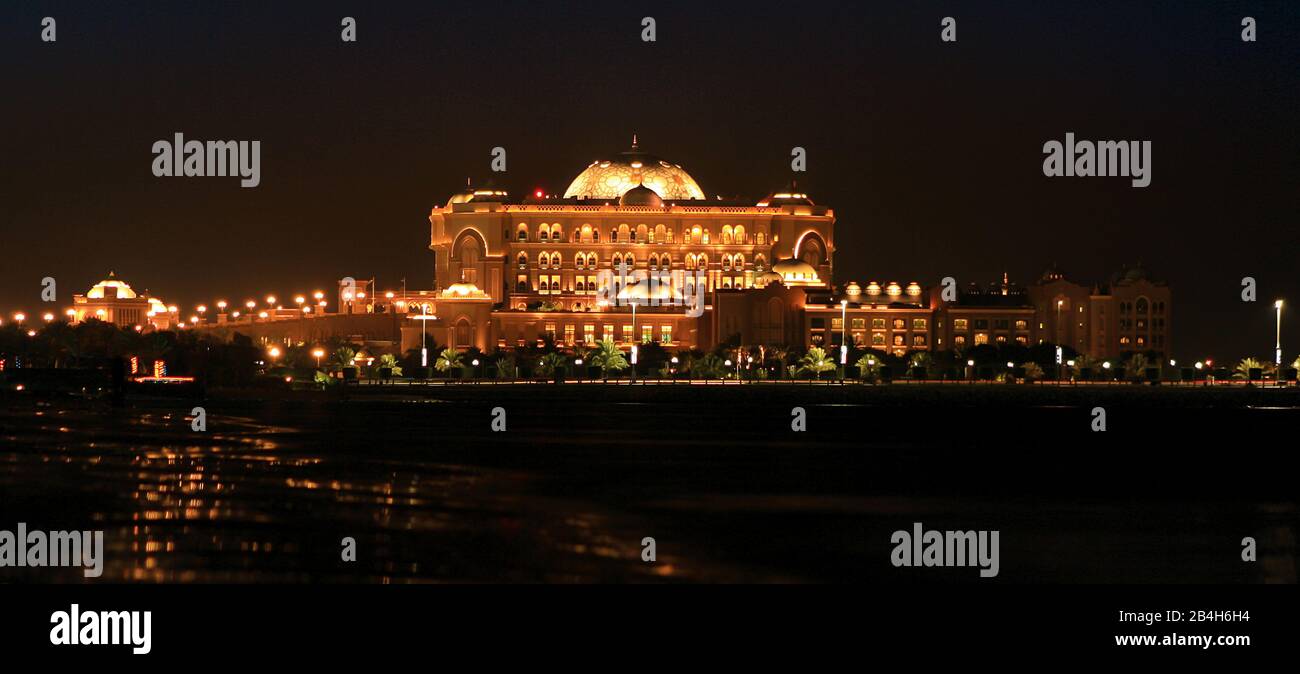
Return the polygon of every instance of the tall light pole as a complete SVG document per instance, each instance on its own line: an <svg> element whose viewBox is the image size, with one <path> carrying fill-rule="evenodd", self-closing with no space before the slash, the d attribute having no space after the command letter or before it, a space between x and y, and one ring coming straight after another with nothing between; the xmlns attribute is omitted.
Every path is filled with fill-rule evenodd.
<svg viewBox="0 0 1300 674"><path fill-rule="evenodd" d="M1282 352L1280 344L1280 323L1283 304L1283 300L1279 299L1275 301L1276 315L1276 330L1275 353L1275 363L1278 369L1278 375L1280 376L1281 372L1282 356Z"/></svg>
<svg viewBox="0 0 1300 674"><path fill-rule="evenodd" d="M841 334L840 357L840 378L843 382L846 373L847 355L848 351L847 346L847 299L840 300L841 310Z"/></svg>
<svg viewBox="0 0 1300 674"><path fill-rule="evenodd" d="M630 353L631 362L630 373L630 383L635 385L636 379L636 369L639 339L637 335L636 324L636 313L637 303L634 297L631 302L632 312L632 343Z"/></svg>

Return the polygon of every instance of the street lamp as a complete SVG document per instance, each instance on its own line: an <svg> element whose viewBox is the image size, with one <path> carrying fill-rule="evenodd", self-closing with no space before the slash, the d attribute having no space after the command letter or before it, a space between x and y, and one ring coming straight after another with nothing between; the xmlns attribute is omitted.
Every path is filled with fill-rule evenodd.
<svg viewBox="0 0 1300 674"><path fill-rule="evenodd" d="M52 322L54 318L54 314L46 312L43 316L43 320L47 323Z"/></svg>
<svg viewBox="0 0 1300 674"><path fill-rule="evenodd" d="M268 295L265 299L267 305L274 306L276 303L276 297L273 295Z"/></svg>
<svg viewBox="0 0 1300 674"><path fill-rule="evenodd" d="M216 304L218 308L220 313L224 313L228 305L225 300L219 300Z"/></svg>
<svg viewBox="0 0 1300 674"><path fill-rule="evenodd" d="M20 328L23 322L26 318L26 314L19 312L12 315L14 319L18 324Z"/></svg>
<svg viewBox="0 0 1300 674"><path fill-rule="evenodd" d="M319 371L320 367L320 360L325 354L324 350L320 348L317 348L312 351L312 355L316 361L316 367Z"/></svg>
<svg viewBox="0 0 1300 674"><path fill-rule="evenodd" d="M847 327L846 312L848 303L847 299L840 300L841 310L841 334L840 357L840 379L843 380L845 375L845 367L847 363L847 356L848 352L847 345L847 337L846 333Z"/></svg>
<svg viewBox="0 0 1300 674"><path fill-rule="evenodd" d="M1283 304L1283 300L1279 299L1275 301L1276 315L1276 331L1275 354L1275 363L1278 367L1279 375L1282 362L1282 350L1280 344L1280 327L1281 315Z"/></svg>

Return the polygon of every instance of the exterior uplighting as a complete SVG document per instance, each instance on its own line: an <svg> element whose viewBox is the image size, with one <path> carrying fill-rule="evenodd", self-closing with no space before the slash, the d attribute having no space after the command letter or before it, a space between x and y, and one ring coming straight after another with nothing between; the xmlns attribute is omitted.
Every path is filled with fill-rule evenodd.
<svg viewBox="0 0 1300 674"><path fill-rule="evenodd" d="M276 305L276 297L273 295L268 295L265 299L267 305Z"/></svg>
<svg viewBox="0 0 1300 674"><path fill-rule="evenodd" d="M252 300L248 300L245 304L245 305L250 311L256 307L256 302Z"/></svg>
<svg viewBox="0 0 1300 674"><path fill-rule="evenodd" d="M43 316L43 320L47 323L52 322L54 318L54 314L46 312Z"/></svg>
<svg viewBox="0 0 1300 674"><path fill-rule="evenodd" d="M1194 365L1194 367L1198 370L1204 369L1203 368L1203 364L1201 361L1197 361Z"/></svg>
<svg viewBox="0 0 1300 674"><path fill-rule="evenodd" d="M1006 365L1007 365L1008 368L1014 368L1014 363L1010 361L1008 361Z"/></svg>
<svg viewBox="0 0 1300 674"><path fill-rule="evenodd" d="M1067 361L1067 365L1070 367L1074 367L1076 363L1073 359Z"/></svg>
<svg viewBox="0 0 1300 674"><path fill-rule="evenodd" d="M583 363L583 359L582 358L579 358L575 359L575 365L580 367Z"/></svg>
<svg viewBox="0 0 1300 674"><path fill-rule="evenodd" d="M1171 367L1175 367L1176 365L1176 360L1174 359L1170 359L1169 363Z"/></svg>
<svg viewBox="0 0 1300 674"><path fill-rule="evenodd" d="M273 346L268 350L268 355L273 359L277 359L281 354L280 348Z"/></svg>
<svg viewBox="0 0 1300 674"><path fill-rule="evenodd" d="M1105 361L1102 365L1104 369L1108 369L1107 370L1111 368L1111 364L1109 361Z"/></svg>
<svg viewBox="0 0 1300 674"><path fill-rule="evenodd" d="M168 312L174 314L178 313L178 307L175 305L171 305L169 306L168 307Z"/></svg>
<svg viewBox="0 0 1300 674"><path fill-rule="evenodd" d="M323 292L318 290L313 293L313 297L317 300L322 300L324 296Z"/></svg>
<svg viewBox="0 0 1300 674"><path fill-rule="evenodd" d="M35 337L37 333L36 332L35 330L28 330L26 334L30 337Z"/></svg>
<svg viewBox="0 0 1300 674"><path fill-rule="evenodd" d="M233 312L232 313L232 318L239 318L241 314L241 312L237 310Z"/></svg>
<svg viewBox="0 0 1300 674"><path fill-rule="evenodd" d="M387 299L393 299L396 295L392 292L390 291L385 294Z"/></svg>
<svg viewBox="0 0 1300 674"><path fill-rule="evenodd" d="M258 317L262 319L266 319L268 317L268 313L266 311L262 311L258 313Z"/></svg>
<svg viewBox="0 0 1300 674"><path fill-rule="evenodd" d="M190 319L191 324L197 325L199 321L199 317L197 316L191 316Z"/></svg>
<svg viewBox="0 0 1300 674"><path fill-rule="evenodd" d="M69 309L65 311L65 315L67 315L70 319L75 317L76 313L75 309Z"/></svg>
<svg viewBox="0 0 1300 674"><path fill-rule="evenodd" d="M301 310L303 314L310 314L312 310L310 306L302 306Z"/></svg>
<svg viewBox="0 0 1300 674"><path fill-rule="evenodd" d="M975 365L975 361L972 359L968 359L967 361L967 365L968 367L972 367Z"/></svg>

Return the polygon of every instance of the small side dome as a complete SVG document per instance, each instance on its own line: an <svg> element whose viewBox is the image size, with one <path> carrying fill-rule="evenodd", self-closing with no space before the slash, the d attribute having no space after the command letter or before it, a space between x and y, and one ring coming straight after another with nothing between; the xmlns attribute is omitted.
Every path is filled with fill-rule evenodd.
<svg viewBox="0 0 1300 674"><path fill-rule="evenodd" d="M450 285L446 290L442 291L441 296L445 298L458 298L481 297L486 295L474 284L469 282L462 281Z"/></svg>
<svg viewBox="0 0 1300 674"><path fill-rule="evenodd" d="M773 265L772 271L781 275L784 285L820 285L821 281L815 268L808 263L797 259L788 258L779 261Z"/></svg>
<svg viewBox="0 0 1300 674"><path fill-rule="evenodd" d="M921 286L917 282L912 282L906 287L906 291L907 295L914 297L920 296L922 292Z"/></svg>
<svg viewBox="0 0 1300 674"><path fill-rule="evenodd" d="M803 205L812 206L814 203L806 192L802 191L794 183L777 190L765 197L755 205L759 207L777 207L789 205Z"/></svg>
<svg viewBox="0 0 1300 674"><path fill-rule="evenodd" d="M882 288L878 282L872 281L868 285L866 290L869 296L878 296L882 293Z"/></svg>
<svg viewBox="0 0 1300 674"><path fill-rule="evenodd" d="M757 276L754 280L754 286L757 288L761 288L765 287L770 283L783 283L783 276L772 269Z"/></svg>
<svg viewBox="0 0 1300 674"><path fill-rule="evenodd" d="M856 298L860 296L862 292L862 288L855 282L850 282L847 286L845 291L847 296L851 298Z"/></svg>
<svg viewBox="0 0 1300 674"><path fill-rule="evenodd" d="M619 198L619 206L638 206L663 207L663 201L658 193L642 184L639 184L626 192Z"/></svg>
<svg viewBox="0 0 1300 674"><path fill-rule="evenodd" d="M894 282L890 282L886 287L886 291L889 296L894 297L901 295L902 291L901 287L898 283Z"/></svg>

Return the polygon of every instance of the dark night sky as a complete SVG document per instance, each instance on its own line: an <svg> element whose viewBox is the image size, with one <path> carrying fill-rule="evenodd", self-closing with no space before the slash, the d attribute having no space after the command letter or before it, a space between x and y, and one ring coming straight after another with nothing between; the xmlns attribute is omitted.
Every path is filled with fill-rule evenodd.
<svg viewBox="0 0 1300 674"><path fill-rule="evenodd" d="M1271 357L1274 297L1290 299L1283 340L1300 346L1297 213L1300 2L896 2L885 3L634 3L233 2L119 3L6 2L0 10L0 258L0 311L37 311L41 277L58 279L62 305L109 271L181 305L313 290L346 275L426 286L432 281L426 214L471 176L486 179L492 146L509 150L509 174L496 180L515 193L541 187L559 192L592 159L624 149L635 130L644 148L683 164L710 194L758 197L789 180L789 148L807 147L810 170L799 183L837 212L837 278L935 282L943 276L988 282L1005 271L1028 283L1055 260L1073 277L1104 280L1122 264L1140 261L1174 287L1175 353L1180 357ZM1042 144L1071 130L1082 138L1152 140L1153 184L1136 190L1124 179L1047 179L1041 174ZM193 139L261 139L262 185L242 190L234 178L153 178L151 144L178 131ZM1258 278L1261 300L1252 306L1239 301L1241 277ZM1246 14L1259 20L1259 42L1241 43L1239 21ZM939 42L940 17L958 18L958 43ZM641 16L658 19L658 43L639 41ZM58 43L39 41L40 18L58 19ZM340 18L358 19L358 43L340 42Z"/></svg>

